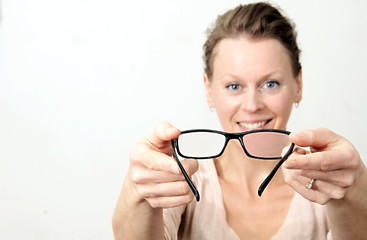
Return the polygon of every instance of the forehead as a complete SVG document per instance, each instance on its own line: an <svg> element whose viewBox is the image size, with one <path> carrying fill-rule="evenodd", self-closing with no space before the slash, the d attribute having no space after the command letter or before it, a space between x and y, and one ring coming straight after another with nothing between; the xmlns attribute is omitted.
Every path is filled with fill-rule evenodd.
<svg viewBox="0 0 367 240"><path fill-rule="evenodd" d="M216 47L214 54L213 65L213 74L222 71L230 71L248 73L248 71L266 72L271 71L280 71L290 73L292 72L291 60L287 50L278 40L270 38L260 39L253 39L244 36L236 38L227 38L220 41Z"/></svg>

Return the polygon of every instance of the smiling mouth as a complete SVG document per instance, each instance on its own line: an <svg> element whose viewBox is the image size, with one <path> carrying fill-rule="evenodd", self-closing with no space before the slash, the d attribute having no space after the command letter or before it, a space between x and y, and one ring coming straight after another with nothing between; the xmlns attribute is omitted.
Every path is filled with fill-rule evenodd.
<svg viewBox="0 0 367 240"><path fill-rule="evenodd" d="M271 119L269 120L253 123L249 123L241 122L238 123L240 126L250 130L258 129L261 128L271 121Z"/></svg>

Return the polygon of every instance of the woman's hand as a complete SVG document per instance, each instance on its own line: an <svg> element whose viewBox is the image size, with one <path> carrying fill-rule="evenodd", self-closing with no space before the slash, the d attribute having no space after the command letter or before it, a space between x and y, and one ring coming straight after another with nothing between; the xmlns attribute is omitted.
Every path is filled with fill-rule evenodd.
<svg viewBox="0 0 367 240"><path fill-rule="evenodd" d="M194 197L179 168L176 162L172 157L172 152L171 141L180 135L180 130L174 127L166 121L158 125L150 134L139 142L132 150L130 154L130 179L139 196L144 199L154 208L168 208L187 204L192 201ZM181 162L190 177L198 170L198 164L196 160L192 159L186 159Z"/></svg>
<svg viewBox="0 0 367 240"><path fill-rule="evenodd" d="M294 143L302 147L309 147L311 152L308 152L301 148L297 148L283 165L283 170L286 182L296 191L308 200L322 204L326 204L333 199L340 199L344 198L348 190L353 184L357 178L359 172L365 171L364 165L357 151L351 143L344 138L327 129L306 130L298 133L291 133L290 140ZM311 179L315 179L310 189L306 188Z"/></svg>

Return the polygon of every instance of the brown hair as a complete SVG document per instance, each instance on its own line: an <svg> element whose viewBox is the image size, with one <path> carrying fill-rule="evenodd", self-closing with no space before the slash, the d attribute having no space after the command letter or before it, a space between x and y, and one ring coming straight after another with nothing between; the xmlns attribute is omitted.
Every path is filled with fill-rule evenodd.
<svg viewBox="0 0 367 240"><path fill-rule="evenodd" d="M255 4L240 5L233 9L228 11L222 15L218 16L213 28L207 30L208 35L207 40L203 46L204 53L203 57L205 66L205 71L209 78L211 78L213 71L212 67L214 55L214 49L222 39L229 38L235 38L244 34L252 38L273 38L279 40L288 51L290 56L293 71L295 76L298 74L301 69L301 65L299 60L300 50L298 47L296 38L297 34L294 28L294 24L289 19L282 15L278 9L267 3L253 3Z"/></svg>

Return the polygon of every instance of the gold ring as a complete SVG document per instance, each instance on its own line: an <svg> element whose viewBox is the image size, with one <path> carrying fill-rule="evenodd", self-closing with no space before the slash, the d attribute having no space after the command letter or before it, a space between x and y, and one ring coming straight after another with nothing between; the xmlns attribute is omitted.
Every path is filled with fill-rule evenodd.
<svg viewBox="0 0 367 240"><path fill-rule="evenodd" d="M315 180L316 179L311 178L313 179L309 179L311 180L306 184L305 188L306 186L306 189L311 189Z"/></svg>

